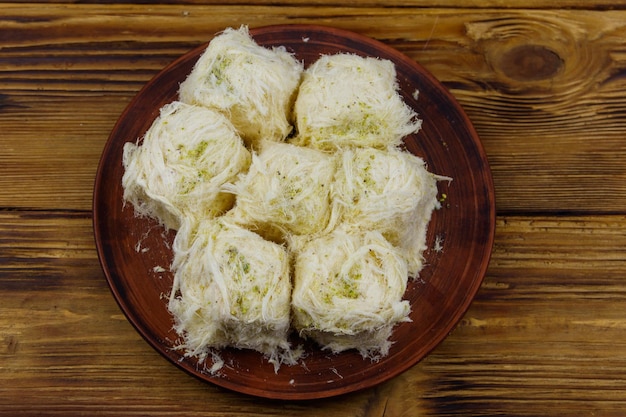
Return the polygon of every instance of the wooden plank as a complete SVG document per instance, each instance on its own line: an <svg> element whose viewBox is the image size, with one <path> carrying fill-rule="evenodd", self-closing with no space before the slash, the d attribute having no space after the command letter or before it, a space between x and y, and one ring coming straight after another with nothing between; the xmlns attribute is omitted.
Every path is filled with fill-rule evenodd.
<svg viewBox="0 0 626 417"><path fill-rule="evenodd" d="M592 415L619 416L626 407L626 317L626 289L623 278L626 273L626 216L568 217L543 217L499 216L495 247L486 279L469 311L455 330L427 359L400 376L375 388L342 397L312 402L286 402L266 401L222 390L186 375L153 351L131 327L113 300L98 265L91 229L91 218L86 212L0 212L0 352L0 415L140 415L221 416L226 415L299 416L502 415L533 416ZM25 394L37 401L23 402Z"/></svg>
<svg viewBox="0 0 626 417"><path fill-rule="evenodd" d="M620 2L613 0L596 0L589 2L578 0L510 0L505 2L501 0L468 0L464 1L454 0L441 0L437 1L427 0L395 0L391 1L371 0L361 0L353 7L399 7L444 8L509 9L523 8L536 9L577 9L592 10L623 9L624 5ZM264 0L230 0L226 1L220 0L174 0L167 3L184 6L189 5L222 5L226 4L234 6L267 5L275 4L275 2ZM290 0L289 5L308 6L334 6L338 3L334 0ZM76 0L41 0L36 3L50 3L55 4L62 3L75 4ZM80 3L96 3L101 4L108 3L98 0L85 0ZM112 2L113 3L138 3L132 1Z"/></svg>
<svg viewBox="0 0 626 417"><path fill-rule="evenodd" d="M482 9L432 9L404 7L316 7L250 6L244 16L237 5L128 5L52 4L45 8L26 4L5 4L0 12L0 85L2 89L0 96L0 148L0 207L56 209L60 208L89 209L91 202L91 188L100 150L121 111L146 81L168 63L223 28L248 23L251 27L285 23L315 23L335 26L359 32L390 44L425 66L450 89L468 113L484 143L493 171L499 212L620 212L626 203L626 171L622 162L626 156L626 96L626 52L622 44L626 34L626 11ZM49 161L52 153L59 162Z"/></svg>

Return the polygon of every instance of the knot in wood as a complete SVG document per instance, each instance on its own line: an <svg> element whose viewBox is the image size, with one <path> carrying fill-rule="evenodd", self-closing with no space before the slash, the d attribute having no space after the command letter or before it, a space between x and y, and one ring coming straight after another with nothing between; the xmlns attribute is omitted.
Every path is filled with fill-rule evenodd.
<svg viewBox="0 0 626 417"><path fill-rule="evenodd" d="M553 77L560 71L564 64L560 56L552 50L544 46L536 45L519 45L504 53L500 60L500 70L507 76L513 79L521 81L534 81L546 79Z"/></svg>

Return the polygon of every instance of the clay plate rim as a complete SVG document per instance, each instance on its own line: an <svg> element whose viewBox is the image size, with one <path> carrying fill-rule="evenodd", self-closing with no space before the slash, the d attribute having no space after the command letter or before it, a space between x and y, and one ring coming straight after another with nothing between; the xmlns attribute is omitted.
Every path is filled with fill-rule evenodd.
<svg viewBox="0 0 626 417"><path fill-rule="evenodd" d="M426 160L430 171L453 178L452 182L439 183L440 194L447 196L440 209L434 213L428 233L428 249L425 253L426 266L418 278L411 281L406 294L412 305L411 322L397 326L392 337L394 343L388 356L374 362L362 359L355 351L334 355L321 351L309 343L305 343L308 355L301 365L282 367L278 373L257 353L243 350L227 349L221 353L226 365L214 376L194 359L186 358L174 348L177 340L164 297L171 285L172 275L166 270L171 258L170 244L174 234L165 232L152 220L135 218L131 207L123 206L121 180L123 172L121 158L124 142L136 142L149 127L163 105L177 98L178 84L183 81L207 45L203 44L177 59L152 78L128 105L116 123L103 150L94 185L93 206L94 237L100 262L113 296L131 324L150 345L173 364L200 379L237 392L273 399L300 400L331 397L368 388L393 378L416 364L441 343L464 315L481 284L489 263L495 231L495 200L489 164L480 140L468 117L448 90L420 65L395 49L371 38L341 29L314 25L278 25L251 29L251 34L259 44L266 46L284 46L309 65L321 54L347 52L389 59L395 63L402 95L407 103L417 110L424 122L421 131L405 139L406 149ZM435 241L441 243L442 251L435 250ZM159 273L159 265L167 271Z"/></svg>

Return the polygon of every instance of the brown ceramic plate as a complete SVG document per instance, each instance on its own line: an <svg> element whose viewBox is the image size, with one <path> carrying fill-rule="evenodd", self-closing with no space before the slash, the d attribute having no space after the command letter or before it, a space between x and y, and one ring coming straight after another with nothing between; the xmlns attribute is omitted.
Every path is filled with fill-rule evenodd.
<svg viewBox="0 0 626 417"><path fill-rule="evenodd" d="M452 177L452 183L440 183L440 192L447 196L442 208L434 213L428 235L429 250L425 253L427 264L418 279L411 282L405 294L412 306L411 322L398 325L392 336L394 343L388 356L376 362L365 360L355 351L332 355L306 343L307 356L302 365L283 366L276 375L272 366L259 354L252 351L229 349L220 352L226 364L216 376L210 375L205 366L173 349L177 338L164 296L170 291L173 276L167 270L172 258L170 244L174 235L163 231L155 222L134 217L133 207L123 205L121 179L123 174L122 151L124 143L142 138L163 105L176 99L179 83L183 81L206 46L198 47L176 60L147 83L125 110L111 133L102 155L95 183L93 210L95 239L101 264L113 294L128 319L149 344L178 367L201 379L238 392L275 399L310 399L334 396L370 387L390 379L415 365L444 339L466 312L481 283L489 262L493 242L495 218L493 186L488 162L478 137L468 118L453 97L434 77L414 61L392 48L372 39L339 29L305 25L283 25L255 29L250 31L258 43L265 46L284 45L307 65L323 54L347 52L389 59L396 64L399 81L404 98L423 118L422 131L405 139L408 150L424 158L431 172ZM437 238L443 250L434 250Z"/></svg>

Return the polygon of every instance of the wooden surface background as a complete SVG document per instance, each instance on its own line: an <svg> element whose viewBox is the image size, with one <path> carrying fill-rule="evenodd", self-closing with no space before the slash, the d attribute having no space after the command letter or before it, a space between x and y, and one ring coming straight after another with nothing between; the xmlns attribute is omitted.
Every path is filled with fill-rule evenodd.
<svg viewBox="0 0 626 417"><path fill-rule="evenodd" d="M0 2L0 415L179 416L549 416L624 416L626 408L626 3L606 0L464 1L364 0L353 6L340 6L330 0L271 2L245 0L220 2L181 1L174 4L69 2ZM341 27L381 40L421 63L449 88L468 113L482 139L492 167L498 211L496 238L491 264L480 292L461 323L431 355L406 373L375 388L337 398L307 402L268 401L229 392L187 376L153 351L126 321L108 289L96 255L91 222L92 187L99 156L116 119L139 89L164 66L227 26L260 26L283 23L312 23Z"/></svg>

